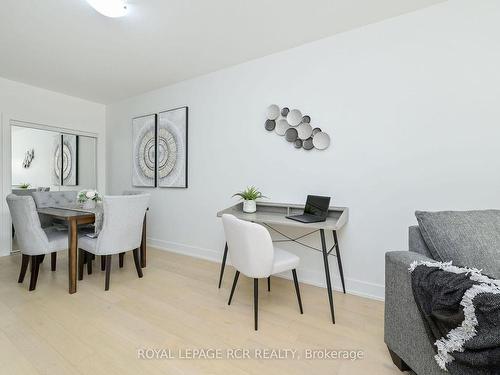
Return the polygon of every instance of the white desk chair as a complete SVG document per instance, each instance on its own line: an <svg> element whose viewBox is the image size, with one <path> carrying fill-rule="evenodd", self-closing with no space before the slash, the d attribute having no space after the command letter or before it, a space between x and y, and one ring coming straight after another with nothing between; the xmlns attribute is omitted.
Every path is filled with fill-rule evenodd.
<svg viewBox="0 0 500 375"><path fill-rule="evenodd" d="M258 279L263 278L269 278L271 275L291 270L293 277L301 315L303 312L298 281L297 279L296 268L299 264L300 260L297 256L284 250L274 247L269 232L261 225L241 220L230 214L223 214L222 219L229 253L233 266L237 269L234 279L228 304L230 305L236 286L240 272L246 276L254 279L254 310L255 330L258 330Z"/></svg>
<svg viewBox="0 0 500 375"><path fill-rule="evenodd" d="M16 237L22 256L22 262L20 274L18 280L19 284L23 282L27 270L28 264L31 259L31 276L29 290L35 290L38 276L40 263L43 261L45 254L51 253L51 267L52 271L56 271L56 259L57 251L63 250L67 250L68 242L68 233L65 231L58 231L51 228L43 230L41 224L34 201L31 196L18 196L14 194L9 194L6 199L11 215Z"/></svg>
<svg viewBox="0 0 500 375"><path fill-rule="evenodd" d="M103 199L104 219L102 229L97 238L91 238L87 236L80 237L79 242L80 255L79 256L79 279L83 279L83 266L84 252L96 255L105 256L106 279L105 280L105 290L109 290L109 285L112 255L120 254L125 251L133 251L135 265L139 278L143 277L142 271L139 260L139 249L142 238L142 229L144 217L149 203L150 194L138 194L140 195L116 196L105 196Z"/></svg>

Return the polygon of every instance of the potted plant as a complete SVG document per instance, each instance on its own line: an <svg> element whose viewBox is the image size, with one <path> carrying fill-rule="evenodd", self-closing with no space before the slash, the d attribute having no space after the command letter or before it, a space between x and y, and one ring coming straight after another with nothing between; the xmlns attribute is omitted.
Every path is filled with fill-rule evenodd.
<svg viewBox="0 0 500 375"><path fill-rule="evenodd" d="M82 204L82 208L85 209L93 209L96 207L96 203L102 199L99 193L95 190L84 190L79 192L78 197L78 202Z"/></svg>
<svg viewBox="0 0 500 375"><path fill-rule="evenodd" d="M23 183L18 186L22 189L28 189L31 185L28 183Z"/></svg>
<svg viewBox="0 0 500 375"><path fill-rule="evenodd" d="M247 187L247 189L241 192L235 193L232 197L238 196L243 199L243 211L247 213L251 213L256 212L256 199L266 198L256 187L252 186L251 187Z"/></svg>

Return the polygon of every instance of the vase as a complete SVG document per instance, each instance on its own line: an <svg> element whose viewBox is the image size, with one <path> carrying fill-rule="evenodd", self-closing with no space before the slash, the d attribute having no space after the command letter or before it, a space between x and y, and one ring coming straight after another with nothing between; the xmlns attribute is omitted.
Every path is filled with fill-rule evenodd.
<svg viewBox="0 0 500 375"><path fill-rule="evenodd" d="M252 213L256 212L256 201L254 200L244 200L243 203L243 211L246 213Z"/></svg>
<svg viewBox="0 0 500 375"><path fill-rule="evenodd" d="M92 200L88 199L90 200L85 201L82 206L83 209L94 209L96 206L96 201Z"/></svg>

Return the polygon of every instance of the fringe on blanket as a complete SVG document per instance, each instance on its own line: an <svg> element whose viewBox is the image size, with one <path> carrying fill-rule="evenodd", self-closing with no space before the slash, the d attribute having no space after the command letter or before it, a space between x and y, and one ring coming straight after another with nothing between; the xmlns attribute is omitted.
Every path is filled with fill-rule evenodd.
<svg viewBox="0 0 500 375"><path fill-rule="evenodd" d="M446 365L454 360L450 353L455 352L463 352L465 342L471 339L477 334L476 327L478 323L475 312L475 308L473 304L473 300L478 294L485 293L500 294L500 280L493 279L481 274L481 270L474 268L461 267L453 266L451 262L413 261L408 269L410 273L414 271L417 266L423 265L427 267L439 268L441 270L458 274L464 273L468 275L472 281L480 282L480 285L474 285L465 292L460 304L463 308L464 314L464 320L461 325L453 329L444 337L436 341L437 353L434 358L441 369L448 371Z"/></svg>

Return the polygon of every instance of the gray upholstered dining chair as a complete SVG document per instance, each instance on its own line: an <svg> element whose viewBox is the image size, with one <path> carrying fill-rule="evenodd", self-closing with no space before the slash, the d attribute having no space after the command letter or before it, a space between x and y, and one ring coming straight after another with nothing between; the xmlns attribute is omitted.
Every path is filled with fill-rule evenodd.
<svg viewBox="0 0 500 375"><path fill-rule="evenodd" d="M52 229L43 230L41 224L32 196L18 196L11 194L6 198L16 233L16 237L22 256L22 261L20 273L18 280L19 283L23 283L29 262L31 261L31 276L29 290L33 291L36 287L40 264L43 260L45 254L51 253L51 268L54 272L56 268L56 263L57 251L63 250L67 250L68 242L68 237L67 232Z"/></svg>
<svg viewBox="0 0 500 375"><path fill-rule="evenodd" d="M103 256L105 256L105 268L106 272L105 283L105 290L109 290L110 275L112 255L120 254L125 251L133 251L134 261L139 279L143 276L139 258L139 249L142 238L142 229L143 221L149 201L150 194L137 194L139 195L115 196L104 196L103 201L104 217L102 229L97 238L91 238L87 236L83 236L79 238L79 280L83 280L83 260L86 253Z"/></svg>

